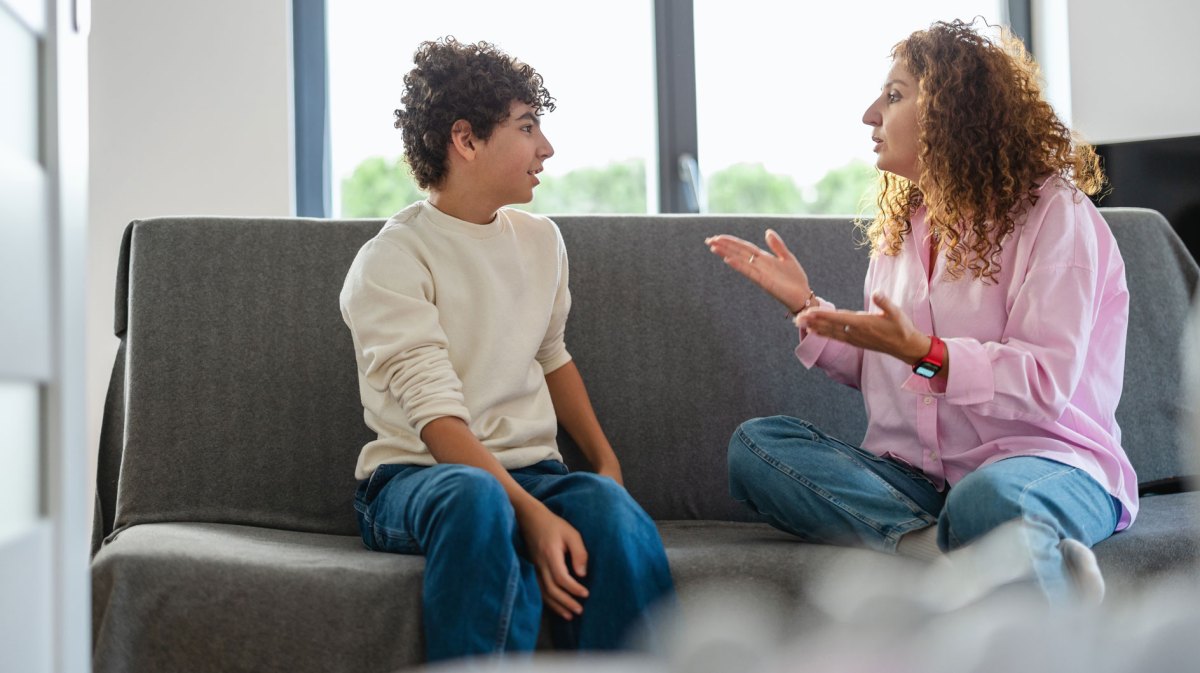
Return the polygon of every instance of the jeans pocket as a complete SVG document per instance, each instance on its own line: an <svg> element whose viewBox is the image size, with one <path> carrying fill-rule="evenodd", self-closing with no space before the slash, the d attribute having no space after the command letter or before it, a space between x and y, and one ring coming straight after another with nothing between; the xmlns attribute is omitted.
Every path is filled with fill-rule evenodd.
<svg viewBox="0 0 1200 673"><path fill-rule="evenodd" d="M368 507L375 499L382 488L395 476L410 466L403 464L383 464L378 466L366 480L360 482L356 496L356 501L361 501L364 507Z"/></svg>
<svg viewBox="0 0 1200 673"><path fill-rule="evenodd" d="M372 513L371 507L381 490L396 476L411 466L400 464L384 464L377 467L368 478L359 482L354 499L354 506L361 536L364 543L369 549L379 550L381 547Z"/></svg>
<svg viewBox="0 0 1200 673"><path fill-rule="evenodd" d="M916 479L920 479L933 485L932 480L922 471L914 466L906 460L889 452L885 452L884 456L877 458L880 460L885 460L910 477Z"/></svg>

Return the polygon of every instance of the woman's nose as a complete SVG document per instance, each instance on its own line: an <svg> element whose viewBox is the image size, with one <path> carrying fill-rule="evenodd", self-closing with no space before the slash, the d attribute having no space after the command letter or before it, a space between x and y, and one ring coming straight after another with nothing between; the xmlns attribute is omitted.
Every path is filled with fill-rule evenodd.
<svg viewBox="0 0 1200 673"><path fill-rule="evenodd" d="M863 123L869 126L876 127L881 124L881 116L877 108L877 101L867 108L863 115L862 120Z"/></svg>

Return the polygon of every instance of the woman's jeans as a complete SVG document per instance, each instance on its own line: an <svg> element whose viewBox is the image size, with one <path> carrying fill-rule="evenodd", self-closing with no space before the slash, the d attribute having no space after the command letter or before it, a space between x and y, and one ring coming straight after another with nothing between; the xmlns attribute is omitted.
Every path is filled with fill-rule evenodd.
<svg viewBox="0 0 1200 673"><path fill-rule="evenodd" d="M528 559L523 538L515 520L514 510L500 483L485 470L467 466L447 464L432 466L382 465L358 487L355 504L364 543L372 550L426 555L422 603L427 656L430 661L460 656L534 650L541 622L542 600L533 565ZM579 531L588 553L587 573L580 581L589 591L581 614L569 622L550 614L551 635L556 647L604 650L626 646L635 629L648 629L647 610L662 600L674 600L674 589L662 543L654 523L625 490L613 480L590 473L572 473L559 461L547 461L509 472L518 484Z"/></svg>
<svg viewBox="0 0 1200 673"><path fill-rule="evenodd" d="M1091 546L1113 534L1121 511L1119 503L1082 470L1039 457L1012 457L987 465L966 476L946 492L939 492L927 478L909 465L880 457L827 435L805 421L783 416L747 420L734 432L728 451L731 496L763 515L774 526L809 542L864 547L893 554L902 535L936 524L938 545L944 551L954 550L1017 518L1027 522L1036 581L1047 598L1056 603L1072 594L1071 582L1058 546L1062 539L1071 538Z"/></svg>

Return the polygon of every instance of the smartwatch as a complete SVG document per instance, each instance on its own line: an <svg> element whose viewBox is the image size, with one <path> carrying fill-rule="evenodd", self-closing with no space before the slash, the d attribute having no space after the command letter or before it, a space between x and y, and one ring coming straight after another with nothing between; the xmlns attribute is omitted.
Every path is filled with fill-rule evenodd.
<svg viewBox="0 0 1200 673"><path fill-rule="evenodd" d="M935 335L930 335L931 343L929 352L915 363L912 369L913 373L927 379L932 379L940 371L944 364L946 348L944 342Z"/></svg>

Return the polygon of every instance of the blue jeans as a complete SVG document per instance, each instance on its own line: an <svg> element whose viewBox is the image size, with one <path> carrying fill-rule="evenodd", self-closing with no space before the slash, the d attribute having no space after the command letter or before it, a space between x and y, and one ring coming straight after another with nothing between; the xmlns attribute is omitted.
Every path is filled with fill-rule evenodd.
<svg viewBox="0 0 1200 673"><path fill-rule="evenodd" d="M511 503L499 482L483 469L447 463L431 467L384 464L358 486L355 503L364 545L373 550L426 556L422 598L427 657L431 661L469 655L533 651L541 624L542 600L533 565L529 560ZM568 622L550 614L551 636L557 648L605 650L623 647L634 628L649 629L647 610L661 600L673 600L674 588L662 543L654 523L626 491L613 480L590 473L572 473L559 461L547 461L509 472L522 487L579 531L588 552L587 575L579 581L589 589L589 597L583 600L583 614Z"/></svg>
<svg viewBox="0 0 1200 673"><path fill-rule="evenodd" d="M1040 588L1051 602L1060 602L1072 592L1058 543L1068 537L1091 546L1113 534L1121 512L1119 502L1082 470L1040 457L1013 457L987 465L966 476L946 492L941 492L918 470L833 438L803 420L782 416L748 420L734 432L728 451L731 496L760 513L771 524L808 542L863 547L893 554L902 535L937 524L939 546L944 552L956 549L1017 518L1029 523L1034 570Z"/></svg>

